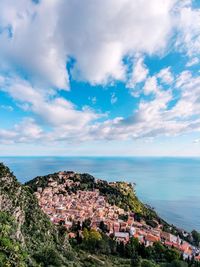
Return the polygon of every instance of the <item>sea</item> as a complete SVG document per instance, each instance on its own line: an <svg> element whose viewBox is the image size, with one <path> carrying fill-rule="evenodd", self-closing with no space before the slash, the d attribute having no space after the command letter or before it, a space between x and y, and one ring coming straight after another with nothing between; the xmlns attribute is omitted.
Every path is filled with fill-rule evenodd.
<svg viewBox="0 0 200 267"><path fill-rule="evenodd" d="M125 181L135 183L135 188L137 196L146 204L152 206L161 217L170 223L189 231L193 229L200 231L200 158L189 158L143 157L1 157L0 162L4 162L10 168L21 183L23 183L35 177L65 170L69 170L82 173L89 173L94 176L109 181Z"/></svg>

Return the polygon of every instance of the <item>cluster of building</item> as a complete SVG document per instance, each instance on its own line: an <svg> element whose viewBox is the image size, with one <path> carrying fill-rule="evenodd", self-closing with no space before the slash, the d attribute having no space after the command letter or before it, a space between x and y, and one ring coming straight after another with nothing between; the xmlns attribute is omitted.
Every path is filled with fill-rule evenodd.
<svg viewBox="0 0 200 267"><path fill-rule="evenodd" d="M162 226L157 223L157 228L152 228L151 226L147 225L145 221L138 222L134 220L134 214L131 212L127 212L117 206L109 204L104 196L100 195L99 190L87 191L78 190L73 193L73 190L68 190L71 188L75 188L80 185L80 182L75 182L71 179L75 174L72 172L60 172L58 175L62 183L59 183L53 179L49 178L48 185L43 189L38 187L37 192L35 194L43 211L47 214L52 222L56 224L62 223L70 232L73 222L83 222L87 219L91 219L91 227L98 230L101 222L103 222L108 234L114 236L117 241L121 241L125 243L129 241L131 237L138 238L139 242L144 244L146 246L152 246L154 243L159 241L169 247L175 247L182 253L184 258L190 258L195 256L198 261L200 250L187 242L179 238L179 237L163 231ZM68 235L74 237L73 232Z"/></svg>

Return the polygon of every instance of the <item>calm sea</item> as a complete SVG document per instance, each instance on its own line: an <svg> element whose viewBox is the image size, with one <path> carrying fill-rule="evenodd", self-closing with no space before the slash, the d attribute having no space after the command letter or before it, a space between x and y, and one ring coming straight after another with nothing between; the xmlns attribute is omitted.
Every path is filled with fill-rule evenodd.
<svg viewBox="0 0 200 267"><path fill-rule="evenodd" d="M136 183L136 191L139 198L144 202L153 206L160 215L169 222L188 230L196 229L200 231L200 158L140 158L92 157L10 157L0 158L0 161L8 165L17 177L19 181L23 183L38 175L43 175L63 170L72 170L78 172L86 172L91 174L98 178L105 179L109 181L120 180Z"/></svg>

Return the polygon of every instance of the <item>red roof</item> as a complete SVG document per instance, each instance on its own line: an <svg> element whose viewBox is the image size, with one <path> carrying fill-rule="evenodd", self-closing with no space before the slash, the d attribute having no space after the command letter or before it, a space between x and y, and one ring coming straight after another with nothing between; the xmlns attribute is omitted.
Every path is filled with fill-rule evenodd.
<svg viewBox="0 0 200 267"><path fill-rule="evenodd" d="M152 242L156 242L160 240L160 238L156 236L150 234L146 234L148 235L145 237L146 240Z"/></svg>

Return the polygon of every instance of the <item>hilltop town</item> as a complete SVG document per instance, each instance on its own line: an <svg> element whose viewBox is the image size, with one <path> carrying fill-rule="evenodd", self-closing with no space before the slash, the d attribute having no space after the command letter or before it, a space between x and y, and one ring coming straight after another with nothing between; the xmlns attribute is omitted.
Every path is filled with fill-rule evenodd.
<svg viewBox="0 0 200 267"><path fill-rule="evenodd" d="M89 188L83 188L81 179L77 179L78 175L73 172L59 172L56 176L48 177L42 185L39 179L34 180L36 188L35 196L37 197L40 207L48 216L53 223L58 225L62 225L67 229L69 238L75 238L75 234L72 229L73 224L78 222L81 224L86 220L90 219L90 227L98 231L102 231L100 226L103 223L107 236L111 237L118 242L128 243L132 237L136 238L146 247L153 246L156 242L160 242L164 245L170 248L176 248L182 255L184 259L193 258L200 260L200 252L198 248L179 236L165 231L162 223L160 223L154 218L152 226L143 219L138 220L138 219L134 210L128 210L123 208L108 201L108 197L98 189L98 183L103 181L97 179L93 182L96 186L89 186ZM108 183L113 188L117 187L117 183ZM181 236L187 237L188 233L183 231Z"/></svg>

